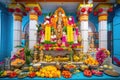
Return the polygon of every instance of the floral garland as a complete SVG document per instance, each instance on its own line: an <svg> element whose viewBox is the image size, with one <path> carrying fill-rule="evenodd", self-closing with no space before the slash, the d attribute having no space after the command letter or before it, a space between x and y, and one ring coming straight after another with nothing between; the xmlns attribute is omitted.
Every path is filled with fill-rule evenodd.
<svg viewBox="0 0 120 80"><path fill-rule="evenodd" d="M96 58L100 65L104 62L104 61L110 54L110 52L106 49L102 48L104 49L100 49L96 54Z"/></svg>
<svg viewBox="0 0 120 80"><path fill-rule="evenodd" d="M51 32L51 28L50 25L46 25L45 30L45 41L50 41Z"/></svg>
<svg viewBox="0 0 120 80"><path fill-rule="evenodd" d="M73 42L73 38L74 40L73 35L73 27L70 25L68 25L67 28L67 41L69 42Z"/></svg>
<svg viewBox="0 0 120 80"><path fill-rule="evenodd" d="M79 44L73 44L71 45L67 43L66 42L65 46L60 45L56 44L46 44L42 45L36 44L34 47L34 49L39 50L48 50L46 51L51 50L55 50L59 51L66 50L70 51L74 48L84 48Z"/></svg>

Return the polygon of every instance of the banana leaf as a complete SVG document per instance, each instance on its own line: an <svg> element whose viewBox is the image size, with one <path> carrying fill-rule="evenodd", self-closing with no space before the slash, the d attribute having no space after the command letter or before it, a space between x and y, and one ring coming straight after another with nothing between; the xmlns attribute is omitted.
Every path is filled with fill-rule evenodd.
<svg viewBox="0 0 120 80"><path fill-rule="evenodd" d="M37 32L40 32L38 31L42 30L41 24L37 24L36 26L37 28Z"/></svg>
<svg viewBox="0 0 120 80"><path fill-rule="evenodd" d="M27 47L25 47L24 50L26 63L28 66L30 63L30 58L33 58L31 54L32 50L31 50Z"/></svg>
<svg viewBox="0 0 120 80"><path fill-rule="evenodd" d="M28 56L26 56L26 64L29 65L30 64L30 60Z"/></svg>

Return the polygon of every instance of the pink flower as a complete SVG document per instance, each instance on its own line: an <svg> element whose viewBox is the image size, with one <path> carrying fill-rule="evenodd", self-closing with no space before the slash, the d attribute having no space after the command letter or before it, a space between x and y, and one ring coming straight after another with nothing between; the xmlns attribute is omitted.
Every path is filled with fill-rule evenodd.
<svg viewBox="0 0 120 80"><path fill-rule="evenodd" d="M45 51L46 49L48 52L49 48L50 47L45 47Z"/></svg>
<svg viewBox="0 0 120 80"><path fill-rule="evenodd" d="M73 17L69 17L68 25L69 23L69 25L74 24L74 17L72 16Z"/></svg>
<svg viewBox="0 0 120 80"><path fill-rule="evenodd" d="M13 55L11 59L11 60L15 60L17 58L16 55Z"/></svg>
<svg viewBox="0 0 120 80"><path fill-rule="evenodd" d="M67 43L64 45L67 47L69 47L69 44Z"/></svg>
<svg viewBox="0 0 120 80"><path fill-rule="evenodd" d="M100 50L96 53L96 58L100 65L101 64L102 64L107 56L104 52L104 50L102 49Z"/></svg>

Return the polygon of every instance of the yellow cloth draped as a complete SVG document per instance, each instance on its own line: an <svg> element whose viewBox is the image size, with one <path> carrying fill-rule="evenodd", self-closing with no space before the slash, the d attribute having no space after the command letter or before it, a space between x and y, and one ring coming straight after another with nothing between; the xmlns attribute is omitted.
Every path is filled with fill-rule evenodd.
<svg viewBox="0 0 120 80"><path fill-rule="evenodd" d="M67 28L67 41L69 42L73 42L73 27L70 25L68 25Z"/></svg>
<svg viewBox="0 0 120 80"><path fill-rule="evenodd" d="M51 29L50 25L46 25L45 30L45 41L50 41L51 33Z"/></svg>

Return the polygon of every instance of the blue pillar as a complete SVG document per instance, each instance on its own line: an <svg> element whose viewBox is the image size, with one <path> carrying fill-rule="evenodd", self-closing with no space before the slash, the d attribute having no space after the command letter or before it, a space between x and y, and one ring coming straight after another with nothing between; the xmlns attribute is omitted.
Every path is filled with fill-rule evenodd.
<svg viewBox="0 0 120 80"><path fill-rule="evenodd" d="M115 15L113 21L113 56L118 58L119 60L120 58L120 48L119 50L120 46L120 4L118 4L115 8Z"/></svg>
<svg viewBox="0 0 120 80"><path fill-rule="evenodd" d="M2 50L1 39L2 39L1 36L1 31L2 33L1 28L1 9L0 12L0 55L2 54ZM1 57L0 56L0 61L1 61Z"/></svg>
<svg viewBox="0 0 120 80"><path fill-rule="evenodd" d="M12 31L12 23L13 25L12 20L12 15L8 13L10 12L7 11L7 8L5 7L6 6L1 3L0 4L0 61L4 60L5 57L9 57L10 55L11 50L12 46L11 45L12 41L11 43Z"/></svg>

